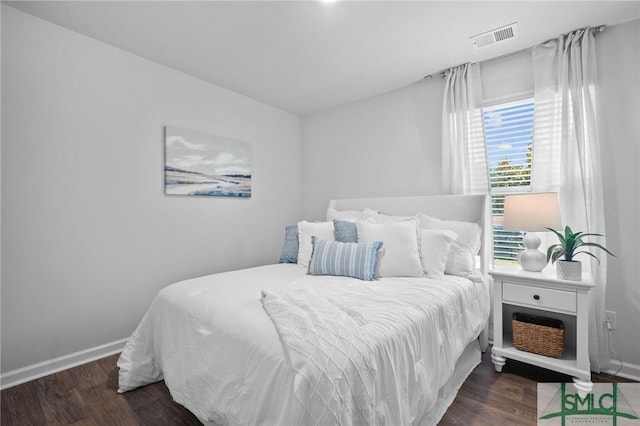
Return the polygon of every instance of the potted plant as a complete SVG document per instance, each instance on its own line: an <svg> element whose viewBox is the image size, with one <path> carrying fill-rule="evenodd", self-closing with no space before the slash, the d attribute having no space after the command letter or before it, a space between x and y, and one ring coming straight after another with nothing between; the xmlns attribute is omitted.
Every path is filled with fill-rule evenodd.
<svg viewBox="0 0 640 426"><path fill-rule="evenodd" d="M597 257L585 249L588 247L595 247L603 250L608 254L614 256L611 252L601 245L597 243L584 241L583 238L589 236L603 236L602 234L578 232L573 232L569 226L565 226L564 234L553 229L547 228L558 236L560 243L552 245L547 249L547 261L551 260L552 263L558 261L557 268L557 278L578 281L582 280L582 266L580 261L573 260L576 255L583 253L592 257L599 261Z"/></svg>

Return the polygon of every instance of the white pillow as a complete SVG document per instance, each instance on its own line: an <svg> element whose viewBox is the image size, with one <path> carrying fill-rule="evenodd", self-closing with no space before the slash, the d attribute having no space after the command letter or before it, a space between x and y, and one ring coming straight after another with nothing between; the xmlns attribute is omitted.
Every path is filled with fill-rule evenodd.
<svg viewBox="0 0 640 426"><path fill-rule="evenodd" d="M364 220L370 223L384 223L401 221L414 220L417 218L414 216L395 216L383 214L373 210L369 209L365 209L364 214Z"/></svg>
<svg viewBox="0 0 640 426"><path fill-rule="evenodd" d="M445 221L422 214L417 215L422 230L449 230L457 233L457 238L452 242L446 264L444 273L452 275L466 276L472 272L474 267L474 257L479 251L481 243L481 228L478 223L450 220Z"/></svg>
<svg viewBox="0 0 640 426"><path fill-rule="evenodd" d="M421 230L421 258L424 271L428 277L440 277L444 275L447 260L452 242L456 239L457 235L455 232L448 230Z"/></svg>
<svg viewBox="0 0 640 426"><path fill-rule="evenodd" d="M302 221L298 223L298 237L299 241L298 264L308 268L313 248L311 236L315 236L323 240L334 241L334 226L332 221L328 222L312 222Z"/></svg>
<svg viewBox="0 0 640 426"><path fill-rule="evenodd" d="M338 220L342 220L354 222L360 221L364 219L364 211L350 210L337 210L331 207L328 207L326 215L326 221L333 221L334 219Z"/></svg>
<svg viewBox="0 0 640 426"><path fill-rule="evenodd" d="M359 241L366 242L382 241L383 245L379 252L378 271L377 277L403 276L416 277L423 276L423 268L420 260L418 243L417 238L417 222L413 220L382 223L360 222L358 226Z"/></svg>
<svg viewBox="0 0 640 426"><path fill-rule="evenodd" d="M459 245L455 241L451 244L445 268L445 274L454 275L465 277L469 276L473 272L475 264L475 259L469 250Z"/></svg>

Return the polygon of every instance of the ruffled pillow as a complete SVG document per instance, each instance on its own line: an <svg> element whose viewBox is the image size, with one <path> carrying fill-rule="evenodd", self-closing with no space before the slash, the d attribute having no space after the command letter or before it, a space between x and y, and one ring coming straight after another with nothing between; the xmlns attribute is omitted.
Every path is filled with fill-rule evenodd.
<svg viewBox="0 0 640 426"><path fill-rule="evenodd" d="M421 230L448 230L453 232L457 235L456 239L452 242L447 259L445 269L446 274L462 276L467 276L474 270L474 258L480 250L482 229L479 223L450 220L442 220L422 214L417 214Z"/></svg>
<svg viewBox="0 0 640 426"><path fill-rule="evenodd" d="M426 275L431 278L440 277L444 275L447 261L452 242L457 238L457 234L449 230L421 230L421 256L423 268Z"/></svg>

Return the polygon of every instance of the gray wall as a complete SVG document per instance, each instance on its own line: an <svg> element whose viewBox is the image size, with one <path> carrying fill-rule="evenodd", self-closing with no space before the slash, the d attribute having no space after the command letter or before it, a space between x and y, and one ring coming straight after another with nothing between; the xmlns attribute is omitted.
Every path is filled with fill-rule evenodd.
<svg viewBox="0 0 640 426"><path fill-rule="evenodd" d="M300 118L164 67L2 5L2 296L1 305L2 373L130 336L160 287L184 278L278 261L284 226L300 218ZM253 197L249 199L170 197L163 195L163 126L170 124L249 142L253 148Z"/></svg>
<svg viewBox="0 0 640 426"><path fill-rule="evenodd" d="M325 212L327 201L332 198L430 194L441 192L441 109L444 81L438 76L402 89L303 118L302 179L303 186L302 211L306 217L321 218ZM629 366L624 370L640 377L640 294L639 207L640 180L638 174L640 136L639 127L640 74L638 45L640 21L636 21L608 28L597 36L602 107L602 153L608 244L618 257L610 259L608 272L607 309L618 312L618 329L614 334L613 343L619 355ZM533 78L530 55L516 55L508 59L482 64L484 97L488 102L503 101L511 94L532 94Z"/></svg>
<svg viewBox="0 0 640 426"><path fill-rule="evenodd" d="M441 114L444 80L437 76L395 91L303 118L302 174L303 200L302 211L305 218L314 219L324 218L328 200L336 198L417 195L439 194L441 189Z"/></svg>
<svg viewBox="0 0 640 426"><path fill-rule="evenodd" d="M597 42L598 66L602 120L599 129L601 133L606 230L608 246L618 257L608 259L608 284L606 296L606 310L617 311L617 329L613 335L613 343L616 351L624 362L635 365L635 374L640 377L640 176L639 172L640 160L640 49L640 19L628 23L610 27L596 37ZM613 364L614 370L619 364Z"/></svg>

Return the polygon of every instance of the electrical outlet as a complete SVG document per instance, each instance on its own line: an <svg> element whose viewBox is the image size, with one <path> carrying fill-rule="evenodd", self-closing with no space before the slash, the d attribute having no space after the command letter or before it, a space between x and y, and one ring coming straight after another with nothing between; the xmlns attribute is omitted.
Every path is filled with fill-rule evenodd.
<svg viewBox="0 0 640 426"><path fill-rule="evenodd" d="M616 328L616 322L617 316L616 312L610 311L605 311L605 323L609 323L611 329L615 330Z"/></svg>

